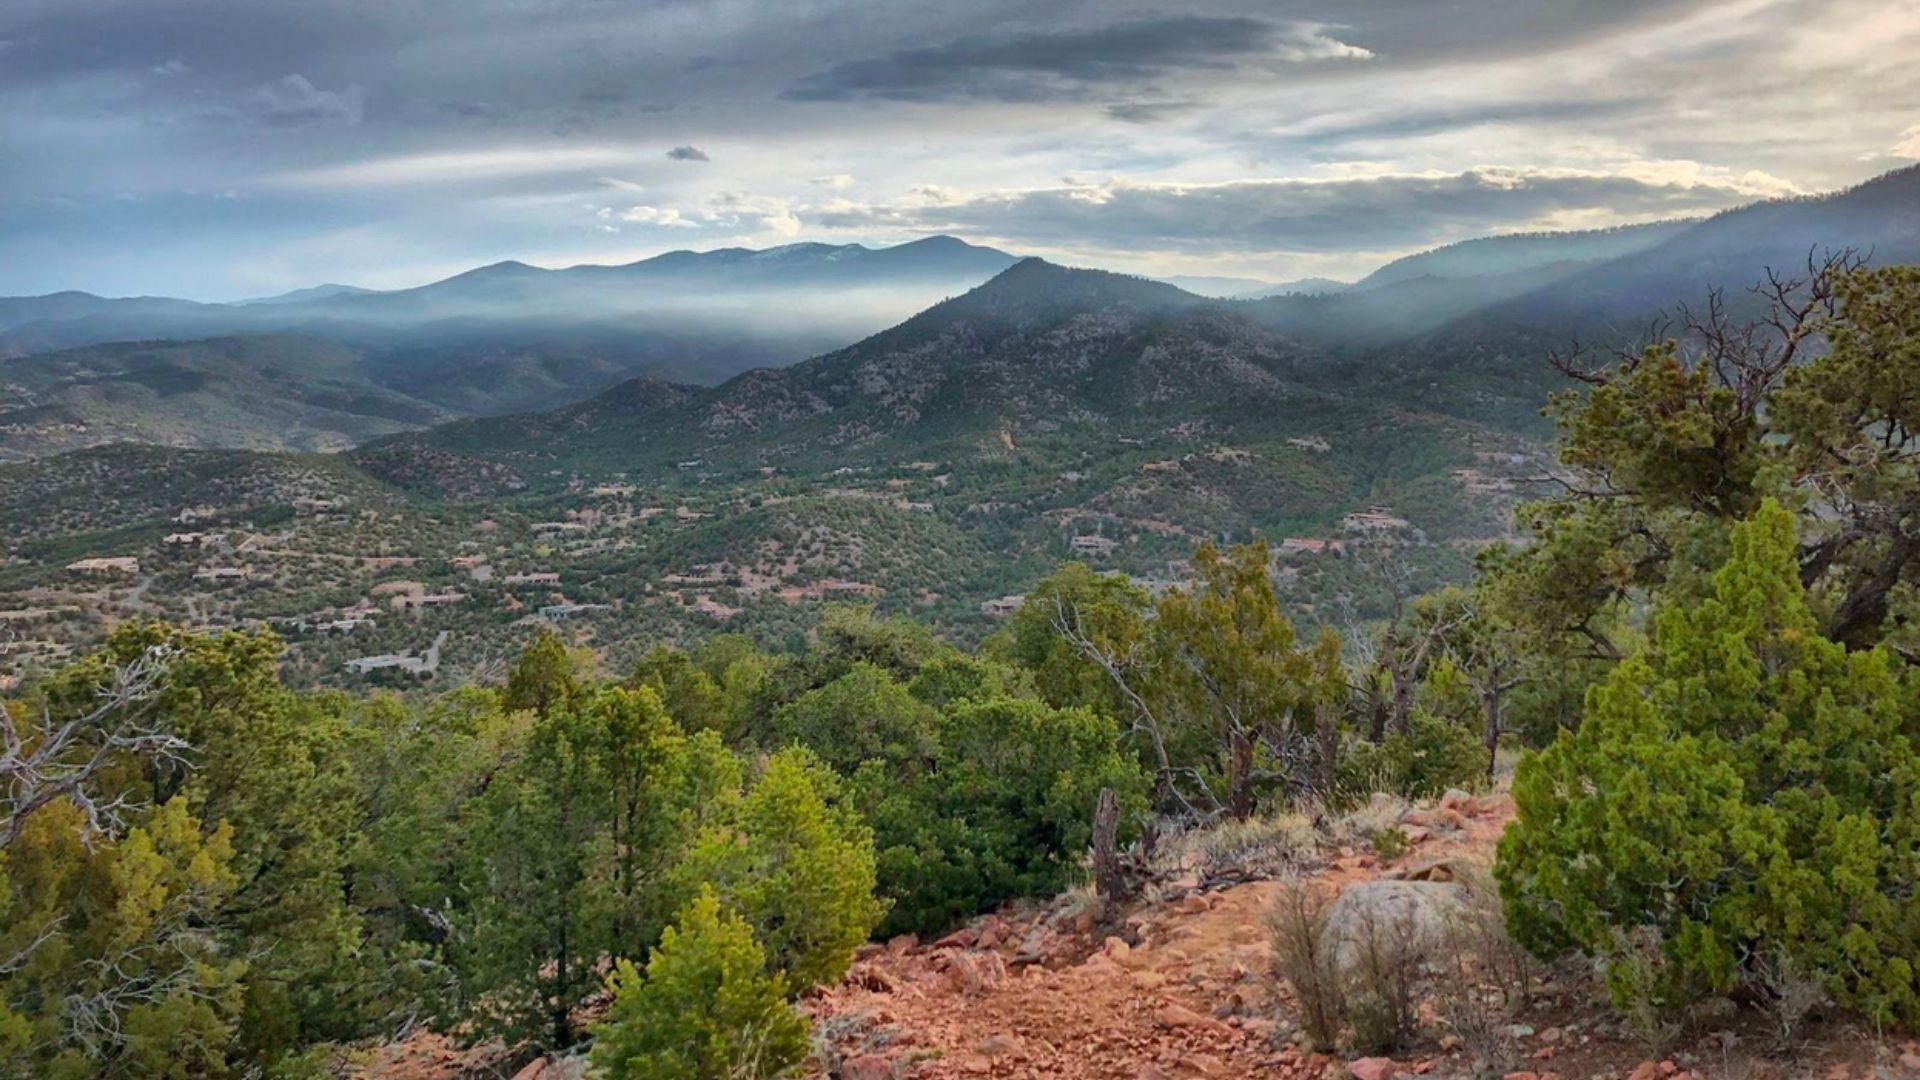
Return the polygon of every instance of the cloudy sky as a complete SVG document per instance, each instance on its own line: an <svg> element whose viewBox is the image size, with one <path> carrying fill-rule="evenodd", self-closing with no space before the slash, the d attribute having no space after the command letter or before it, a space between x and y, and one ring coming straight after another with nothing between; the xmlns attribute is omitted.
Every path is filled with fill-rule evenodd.
<svg viewBox="0 0 1920 1080"><path fill-rule="evenodd" d="M938 232L1073 262L1161 275L1353 276L1397 254L1489 232L1594 226L1703 213L1754 199L1840 187L1920 158L1920 0L1189 0L1185 3L1023 0L5 0L0 5L0 295L71 289L228 299L336 280L379 288L413 284L505 257L547 265L627 261L666 250L815 240L890 243Z"/></svg>

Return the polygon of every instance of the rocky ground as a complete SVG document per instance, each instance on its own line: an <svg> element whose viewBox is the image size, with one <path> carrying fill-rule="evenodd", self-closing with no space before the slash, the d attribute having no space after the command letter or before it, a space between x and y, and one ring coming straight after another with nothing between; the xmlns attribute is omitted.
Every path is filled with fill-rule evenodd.
<svg viewBox="0 0 1920 1080"><path fill-rule="evenodd" d="M864 948L845 983L806 1000L820 1049L809 1073L827 1080L1202 1080L1250 1077L1375 1080L1490 1076L1510 1080L1882 1080L1920 1076L1920 1044L1880 1038L1844 1026L1816 1027L1787 1047L1770 1037L1759 1017L1736 1015L1656 1058L1600 1007L1590 977L1575 969L1541 972L1528 1007L1502 1022L1499 1060L1489 1069L1422 1004L1423 1032L1393 1058L1312 1053L1293 1029L1293 1005L1272 975L1266 916L1283 881L1245 880L1204 867L1176 869L1126 910L1103 915L1086 895L1009 908L927 944L908 937ZM1407 850L1384 860L1369 843L1326 847L1296 874L1318 887L1370 903L1445 894L1450 880L1486 864L1513 811L1506 796L1454 796L1400 816ZM437 1037L423 1035L365 1056L359 1080L579 1080L585 1065L579 1058L524 1063L497 1046L461 1051Z"/></svg>

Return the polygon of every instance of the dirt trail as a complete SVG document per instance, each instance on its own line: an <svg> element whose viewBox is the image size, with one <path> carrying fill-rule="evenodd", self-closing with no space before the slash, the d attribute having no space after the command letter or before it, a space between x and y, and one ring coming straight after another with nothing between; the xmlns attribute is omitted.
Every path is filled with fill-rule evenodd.
<svg viewBox="0 0 1920 1080"><path fill-rule="evenodd" d="M898 942L863 957L845 985L814 998L808 1007L841 1054L839 1073L850 1080L884 1080L911 1075L919 1080L965 1077L1080 1080L1189 1080L1206 1077L1319 1077L1337 1063L1275 1042L1264 915L1279 884L1255 881L1211 892L1195 890L1139 909L1107 927L1048 927L1044 917L989 916L930 946ZM1448 825L1435 828L1386 874L1458 858L1485 863L1512 813L1506 799L1470 805ZM1384 872L1372 855L1348 852L1315 877L1331 889Z"/></svg>

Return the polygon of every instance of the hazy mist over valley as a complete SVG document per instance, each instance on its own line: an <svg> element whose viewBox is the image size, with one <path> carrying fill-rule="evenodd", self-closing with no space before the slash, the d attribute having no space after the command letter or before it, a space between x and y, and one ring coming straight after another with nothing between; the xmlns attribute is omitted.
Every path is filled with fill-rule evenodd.
<svg viewBox="0 0 1920 1080"><path fill-rule="evenodd" d="M1920 119L1920 7L1909 0L1120 1L10 0L0 4L0 1080L1885 1080L1920 1076Z"/></svg>

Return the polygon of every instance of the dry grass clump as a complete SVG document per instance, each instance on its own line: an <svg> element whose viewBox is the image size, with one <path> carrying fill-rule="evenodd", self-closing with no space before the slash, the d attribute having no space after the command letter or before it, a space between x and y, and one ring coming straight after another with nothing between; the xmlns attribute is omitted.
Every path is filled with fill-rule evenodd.
<svg viewBox="0 0 1920 1080"><path fill-rule="evenodd" d="M1511 1033L1513 1019L1529 1000L1535 974L1532 958L1507 932L1503 910L1493 878L1482 868L1471 865L1456 867L1461 903L1450 914L1433 1000L1434 1016L1473 1058L1477 1074L1494 1077L1508 1072L1518 1060L1518 1049Z"/></svg>
<svg viewBox="0 0 1920 1080"><path fill-rule="evenodd" d="M1329 843L1337 847L1369 848L1377 835L1390 830L1399 831L1402 816L1413 806L1408 799L1385 792L1376 792L1364 803L1358 804L1336 815L1327 815L1324 822Z"/></svg>
<svg viewBox="0 0 1920 1080"><path fill-rule="evenodd" d="M1389 1053L1403 1047L1417 1030L1419 990L1428 957L1418 925L1410 911L1391 912L1367 905L1357 909L1349 942L1352 962L1345 974L1345 997L1355 1050L1368 1054Z"/></svg>
<svg viewBox="0 0 1920 1080"><path fill-rule="evenodd" d="M1187 835L1183 845L1202 879L1265 880L1291 876L1319 859L1321 839L1308 815L1295 811L1237 821L1223 821Z"/></svg>
<svg viewBox="0 0 1920 1080"><path fill-rule="evenodd" d="M1304 1033L1313 1049L1331 1051L1339 1046L1346 1023L1346 1003L1334 945L1325 934L1332 900L1325 891L1295 880L1282 887L1267 915L1267 927L1272 948L1272 972L1290 991Z"/></svg>
<svg viewBox="0 0 1920 1080"><path fill-rule="evenodd" d="M1501 1075L1516 1060L1511 1021L1528 1002L1535 975L1532 959L1507 933L1500 902L1490 875L1477 867L1460 867L1455 885L1434 901L1445 921L1438 929L1409 906L1363 902L1344 912L1336 910L1337 897L1307 881L1288 881L1277 894L1267 917L1275 978L1284 984L1306 1038L1319 1051L1346 1049L1365 1054L1391 1053L1409 1046L1419 1032L1423 1002L1442 1032L1458 1038L1482 1074Z"/></svg>

